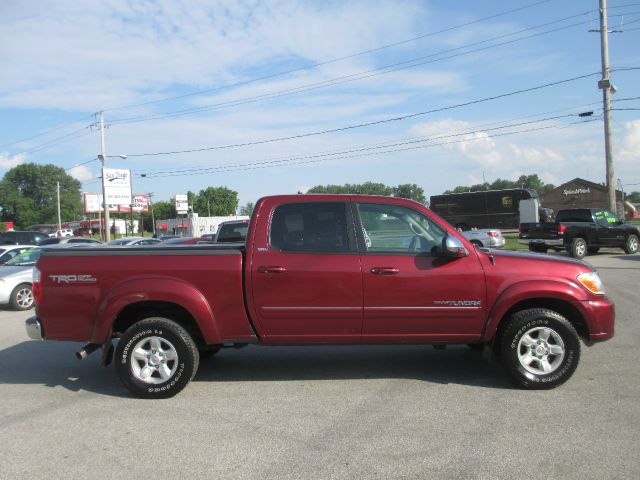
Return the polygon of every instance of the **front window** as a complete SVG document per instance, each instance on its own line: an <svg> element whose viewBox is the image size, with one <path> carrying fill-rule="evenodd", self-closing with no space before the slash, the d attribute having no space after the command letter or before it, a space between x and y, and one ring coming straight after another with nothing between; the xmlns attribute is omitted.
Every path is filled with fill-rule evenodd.
<svg viewBox="0 0 640 480"><path fill-rule="evenodd" d="M385 253L402 253L406 254L435 253L441 248L443 238L446 236L446 231L424 215L410 208L395 205L362 203L357 206L361 222L366 252Z"/></svg>

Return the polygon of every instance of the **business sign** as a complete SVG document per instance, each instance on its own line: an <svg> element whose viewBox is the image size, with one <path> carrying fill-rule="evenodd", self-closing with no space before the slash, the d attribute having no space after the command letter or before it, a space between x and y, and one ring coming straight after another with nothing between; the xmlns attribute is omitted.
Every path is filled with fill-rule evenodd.
<svg viewBox="0 0 640 480"><path fill-rule="evenodd" d="M177 214L186 214L188 211L188 196L186 195L176 195L175 198L175 205Z"/></svg>
<svg viewBox="0 0 640 480"><path fill-rule="evenodd" d="M117 205L131 205L131 172L127 169L109 169L103 168L103 181L107 203Z"/></svg>
<svg viewBox="0 0 640 480"><path fill-rule="evenodd" d="M563 196L577 195L591 194L590 188L577 188L573 190L567 189L566 188L563 192Z"/></svg>
<svg viewBox="0 0 640 480"><path fill-rule="evenodd" d="M103 208L102 195L97 193L84 193L84 213L96 213L103 212ZM119 205L115 204L108 204L109 212L119 212Z"/></svg>
<svg viewBox="0 0 640 480"><path fill-rule="evenodd" d="M144 194L137 194L133 196L133 201L131 205L119 205L118 212L131 212L132 209L134 213L135 212L147 212L149 209L149 199L148 195Z"/></svg>

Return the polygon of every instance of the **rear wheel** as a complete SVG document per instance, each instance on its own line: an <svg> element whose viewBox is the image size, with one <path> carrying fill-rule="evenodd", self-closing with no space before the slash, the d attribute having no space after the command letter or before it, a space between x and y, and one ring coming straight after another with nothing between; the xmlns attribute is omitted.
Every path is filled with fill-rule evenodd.
<svg viewBox="0 0 640 480"><path fill-rule="evenodd" d="M570 247L569 253L574 257L580 259L584 258L587 252L587 243L583 238L577 237L572 240Z"/></svg>
<svg viewBox="0 0 640 480"><path fill-rule="evenodd" d="M116 348L116 370L121 381L132 394L144 398L169 398L181 391L189 383L196 373L199 362L199 353L193 340L186 330L172 320L160 317L152 317L138 322L125 331Z"/></svg>
<svg viewBox="0 0 640 480"><path fill-rule="evenodd" d="M517 384L523 388L532 389L551 389L565 382L571 377L578 365L580 354L580 343L578 335L575 329L566 318L556 312L545 309L528 309L511 315L500 339L500 352L503 363Z"/></svg>
<svg viewBox="0 0 640 480"><path fill-rule="evenodd" d="M17 310L26 310L32 308L34 304L34 299L31 284L21 284L14 288L11 294L10 299L10 303L12 307Z"/></svg>
<svg viewBox="0 0 640 480"><path fill-rule="evenodd" d="M637 253L639 246L639 241L637 236L633 234L632 234L627 237L624 248L625 253L630 254L632 254Z"/></svg>

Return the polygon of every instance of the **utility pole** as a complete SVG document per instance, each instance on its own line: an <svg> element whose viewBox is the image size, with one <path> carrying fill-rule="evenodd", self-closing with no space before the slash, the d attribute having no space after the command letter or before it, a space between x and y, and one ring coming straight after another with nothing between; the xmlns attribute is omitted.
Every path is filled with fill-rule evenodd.
<svg viewBox="0 0 640 480"><path fill-rule="evenodd" d="M58 180L57 185L57 208L58 226L58 230L60 231L62 230L61 223L61 218L60 197L60 185Z"/></svg>
<svg viewBox="0 0 640 480"><path fill-rule="evenodd" d="M606 181L608 196L609 209L612 213L617 214L616 192L615 188L611 130L611 95L616 91L610 80L610 74L608 44L608 34L607 5L606 0L599 0L601 48L602 72L602 78L598 83L598 87L603 90L604 118L605 149L606 163Z"/></svg>
<svg viewBox="0 0 640 480"><path fill-rule="evenodd" d="M110 235L110 224L109 207L107 201L105 183L105 177L106 159L107 159L105 147L105 135L104 114L102 110L99 114L100 117L99 122L100 131L101 151L99 158L102 163L102 188L104 212L105 232L105 242L109 242L111 238Z"/></svg>
<svg viewBox="0 0 640 480"><path fill-rule="evenodd" d="M149 201L149 209L151 210L152 222L152 229L154 239L156 237L156 233L155 220L152 202L153 193L149 191L148 195Z"/></svg>

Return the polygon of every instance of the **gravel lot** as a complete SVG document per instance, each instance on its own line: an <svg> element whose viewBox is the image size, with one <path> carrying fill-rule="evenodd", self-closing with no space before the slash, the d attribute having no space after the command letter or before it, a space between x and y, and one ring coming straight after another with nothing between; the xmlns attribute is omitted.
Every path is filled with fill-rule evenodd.
<svg viewBox="0 0 640 480"><path fill-rule="evenodd" d="M440 352L426 346L249 348L225 351L202 363L198 375L189 387L173 399L148 401L130 398L116 377L114 368L99 368L97 354L80 363L73 355L79 344L28 341L24 329L24 319L33 314L0 310L0 446L0 479L77 478L174 478L240 479L473 478L640 478L640 388L636 361L639 342L638 301L640 293L640 255L627 256L609 252L585 259L598 269L617 308L616 338L584 350L577 372L568 383L553 391L530 392L513 389L501 367L466 347L452 347Z"/></svg>

